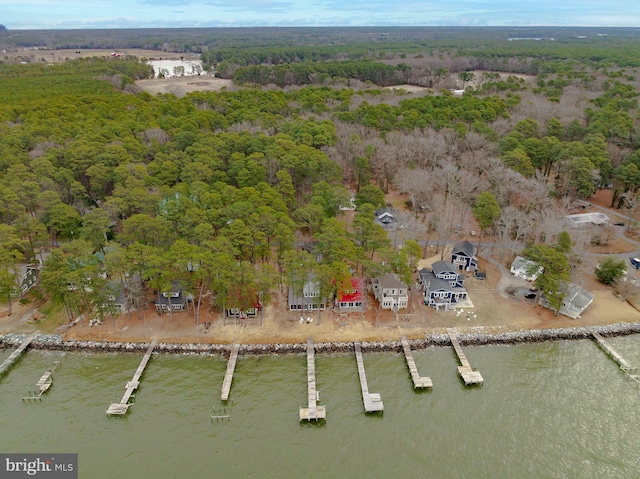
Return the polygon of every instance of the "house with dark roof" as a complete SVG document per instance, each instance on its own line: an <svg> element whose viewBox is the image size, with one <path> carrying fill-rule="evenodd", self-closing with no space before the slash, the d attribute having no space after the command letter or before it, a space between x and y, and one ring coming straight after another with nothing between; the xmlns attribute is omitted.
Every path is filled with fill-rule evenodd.
<svg viewBox="0 0 640 479"><path fill-rule="evenodd" d="M172 286L168 290L163 292L159 291L158 296L154 303L156 310L160 312L165 312L170 310L175 311L182 311L186 309L187 305L187 301L182 289L177 283L172 283Z"/></svg>
<svg viewBox="0 0 640 479"><path fill-rule="evenodd" d="M126 312L131 309L129 301L125 290L120 282L116 281L110 281L108 285L108 292L106 296L107 302L103 307L105 311L112 311L121 314Z"/></svg>
<svg viewBox="0 0 640 479"><path fill-rule="evenodd" d="M375 219L374 221L388 231L391 230L395 230L397 225L397 218L395 214L391 209L387 208L383 208L375 211Z"/></svg>
<svg viewBox="0 0 640 479"><path fill-rule="evenodd" d="M469 241L465 240L465 241L456 243L453 247L451 257L451 263L459 269L466 271L475 271L478 266L478 261L476 257L476 247L472 245Z"/></svg>
<svg viewBox="0 0 640 479"><path fill-rule="evenodd" d="M364 312L364 295L362 289L362 281L358 278L351 277L351 288L337 293L337 304L338 308L341 313L354 312Z"/></svg>
<svg viewBox="0 0 640 479"><path fill-rule="evenodd" d="M458 268L450 262L444 261L438 261L432 264L432 270L425 268L419 270L419 278L423 293L423 300L425 305L435 307L437 311L441 308L448 310L454 308L458 302L467 299L468 295L467 291L464 285L464 275L460 274Z"/></svg>
<svg viewBox="0 0 640 479"><path fill-rule="evenodd" d="M14 272L16 279L16 289L10 293L15 297L24 295L38 283L40 270L38 265L32 264L27 265L19 265Z"/></svg>
<svg viewBox="0 0 640 479"><path fill-rule="evenodd" d="M396 311L402 309L407 308L408 304L408 290L407 285L402 282L396 274L388 273L377 278L372 278L372 285L375 298L380 304L381 308Z"/></svg>

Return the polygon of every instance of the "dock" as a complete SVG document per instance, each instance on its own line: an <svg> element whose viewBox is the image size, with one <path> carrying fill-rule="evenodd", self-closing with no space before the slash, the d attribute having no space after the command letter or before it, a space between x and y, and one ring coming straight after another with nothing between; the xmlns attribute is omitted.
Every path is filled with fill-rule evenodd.
<svg viewBox="0 0 640 479"><path fill-rule="evenodd" d="M221 401L227 401L229 397L234 372L238 354L240 345L238 344L234 344L231 351L230 357L227 364L227 368L225 374L222 387L221 396Z"/></svg>
<svg viewBox="0 0 640 479"><path fill-rule="evenodd" d="M36 389L33 391L29 391L29 396L22 397L22 401L31 400L41 400L43 394L47 392L53 384L53 373L59 364L59 361L55 361L53 368L45 372L41 377L36 384Z"/></svg>
<svg viewBox="0 0 640 479"><path fill-rule="evenodd" d="M631 374L636 372L637 368L633 365L614 349L607 340L603 338L600 334L590 327L586 327L587 331L592 335L599 347L617 363L620 369L626 373L630 378L635 380L640 385L640 379L637 375Z"/></svg>
<svg viewBox="0 0 640 479"><path fill-rule="evenodd" d="M125 415L131 405L129 401L133 394L140 384L140 379L144 371L154 349L158 342L154 340L149 346L138 367L131 381L126 383L126 390L119 403L115 403L111 404L106 412L107 415Z"/></svg>
<svg viewBox="0 0 640 479"><path fill-rule="evenodd" d="M432 388L432 381L430 377L421 377L418 372L412 353L409 343L405 335L401 340L407 364L413 381L414 389Z"/></svg>
<svg viewBox="0 0 640 479"><path fill-rule="evenodd" d="M354 343L360 381L365 412L382 412L384 408L380 394L376 393L369 393L361 349L361 345L358 341Z"/></svg>
<svg viewBox="0 0 640 479"><path fill-rule="evenodd" d="M22 353L30 344L35 338L39 333L33 333L24 340L17 349L13 351L9 357L0 365L0 375L4 374L13 364Z"/></svg>
<svg viewBox="0 0 640 479"><path fill-rule="evenodd" d="M312 339L307 339L307 374L308 396L308 408L300 408L299 413L300 421L306 420L308 421L326 419L326 410L325 406L318 406L317 402L319 399L319 393L316 388L315 367L315 349Z"/></svg>
<svg viewBox="0 0 640 479"><path fill-rule="evenodd" d="M480 373L472 368L469 363L456 336L455 332L451 329L447 328L448 335L461 365L458 367L458 371L466 386L467 385L483 385L483 379Z"/></svg>

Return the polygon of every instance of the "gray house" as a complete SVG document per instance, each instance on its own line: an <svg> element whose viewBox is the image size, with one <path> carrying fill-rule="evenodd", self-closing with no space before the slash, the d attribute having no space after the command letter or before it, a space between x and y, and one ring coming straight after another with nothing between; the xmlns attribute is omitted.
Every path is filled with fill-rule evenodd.
<svg viewBox="0 0 640 479"><path fill-rule="evenodd" d="M435 307L437 311L441 308L448 310L454 308L459 301L465 300L468 296L467 290L464 286L464 276L458 272L458 268L450 262L444 261L438 261L432 264L432 270L425 268L419 270L419 277L423 292L424 299L423 300L425 305Z"/></svg>
<svg viewBox="0 0 640 479"><path fill-rule="evenodd" d="M574 319L578 318L587 307L593 302L594 296L590 293L578 285L571 283L567 283L564 289L564 296L560 307L558 313ZM552 307L549 301L543 293L540 297L539 301L542 306L555 312L555 308Z"/></svg>
<svg viewBox="0 0 640 479"><path fill-rule="evenodd" d="M15 297L24 295L25 294L38 283L40 271L38 265L33 265L24 265L18 266L15 272L17 287L19 284L19 289L17 288L10 294Z"/></svg>
<svg viewBox="0 0 640 479"><path fill-rule="evenodd" d="M323 310L325 309L327 300L320 297L320 285L313 275L309 275L302 287L302 291L295 285L289 285L288 296L288 302L290 311L302 311Z"/></svg>
<svg viewBox="0 0 640 479"><path fill-rule="evenodd" d="M465 241L457 243L453 246L451 258L451 263L463 271L475 271L478 266L478 261L476 257L476 247L472 245L469 241L465 240Z"/></svg>
<svg viewBox="0 0 640 479"><path fill-rule="evenodd" d="M377 278L372 278L372 283L374 295L376 299L380 304L381 308L395 311L402 309L407 308L408 304L408 292L407 285L402 282L396 274L389 273Z"/></svg>

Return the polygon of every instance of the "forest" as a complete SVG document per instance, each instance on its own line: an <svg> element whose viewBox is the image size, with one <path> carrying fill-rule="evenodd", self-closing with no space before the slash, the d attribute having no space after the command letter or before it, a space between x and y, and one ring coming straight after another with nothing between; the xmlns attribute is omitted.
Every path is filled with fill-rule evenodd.
<svg viewBox="0 0 640 479"><path fill-rule="evenodd" d="M266 306L280 287L302 284L312 272L325 299L349 288L351 275L368 278L393 270L408 285L428 241L449 242L472 221L498 246L499 259L525 251L541 264L556 264L542 280L549 290L568 280L581 251L566 247L565 215L576 200L589 198L599 187L614 187L614 206L632 212L640 205L640 152L638 148L639 38L635 29L547 29L515 34L507 29L389 29L373 33L363 29L239 29L235 31L127 31L117 36L105 31L33 32L0 31L0 45L10 48L147 47L199 52L210 73L235 81L233 87L221 90L151 96L136 85L136 80L151 77L150 67L139 58L85 58L60 64L0 62L0 298L10 304L16 297L16 268L19 263L37 262L40 251L48 251L36 295L64 308L68 318L114 315L108 299L121 287L129 296L132 311L145 307L145 291L164 291L177 284L193 296L193 314L198 322L201 310L249 309L258 300ZM408 218L401 248L375 220L374 210L386 206L389 193L402 195ZM341 208L353 199L358 209L349 225Z"/></svg>

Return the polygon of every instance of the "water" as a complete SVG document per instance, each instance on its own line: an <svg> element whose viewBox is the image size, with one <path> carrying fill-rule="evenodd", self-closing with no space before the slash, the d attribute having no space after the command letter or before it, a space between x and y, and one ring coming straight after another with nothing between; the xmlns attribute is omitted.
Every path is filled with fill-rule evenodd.
<svg viewBox="0 0 640 479"><path fill-rule="evenodd" d="M304 475L316 478L402 477L469 478L634 478L640 476L639 390L591 340L510 346L464 347L470 363L482 372L486 384L481 388L464 388L456 374L456 358L450 348L433 348L413 353L421 375L430 375L435 385L431 392L414 392L403 355L390 353L364 354L370 392L380 392L386 409L382 416L368 416L363 413L355 356L351 355L316 356L317 385L322 403L327 405L327 421L322 425L298 423L298 409L306 403L306 356L239 357L231 393L233 400L229 421L211 423L212 406L220 406L220 389L226 365L222 358L153 355L128 417L108 418L105 412L110 403L120 399L142 356L137 355L89 354L30 351L0 380L0 452L78 452L81 478L287 478ZM56 360L60 361L51 391L38 403L23 403L21 398ZM640 336L613 338L609 341L631 362L640 366ZM9 351L0 351L0 361L8 356Z"/></svg>

